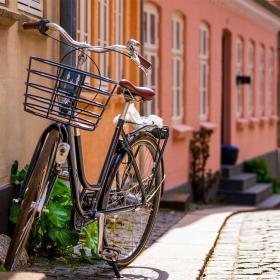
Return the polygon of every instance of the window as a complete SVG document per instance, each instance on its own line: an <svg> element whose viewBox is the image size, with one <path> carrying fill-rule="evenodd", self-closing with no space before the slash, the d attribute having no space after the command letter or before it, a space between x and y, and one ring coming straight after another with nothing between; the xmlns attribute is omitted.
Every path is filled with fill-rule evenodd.
<svg viewBox="0 0 280 280"><path fill-rule="evenodd" d="M243 59L244 47L243 40L239 37L237 40L237 49L236 68L236 75L238 76L243 75ZM237 116L240 117L242 116L243 112L243 88L242 84L237 84Z"/></svg>
<svg viewBox="0 0 280 280"><path fill-rule="evenodd" d="M39 17L42 17L43 15L43 0L19 0L18 3L18 9L37 16Z"/></svg>
<svg viewBox="0 0 280 280"><path fill-rule="evenodd" d="M105 46L109 45L109 0L98 0L98 39L97 43L101 46ZM100 54L99 57L99 65L101 73L101 75L108 76L109 76L109 72L108 57L106 53L104 54Z"/></svg>
<svg viewBox="0 0 280 280"><path fill-rule="evenodd" d="M258 111L259 115L263 115L264 111L264 105L263 107L264 99L264 73L265 67L264 69L265 57L265 53L264 46L260 46L259 51L259 58L258 77Z"/></svg>
<svg viewBox="0 0 280 280"><path fill-rule="evenodd" d="M267 93L268 91L267 110L268 114L270 114L270 116L273 112L273 77L274 73L273 68L273 50L271 49L269 50L268 65L268 79L267 86L268 88Z"/></svg>
<svg viewBox="0 0 280 280"><path fill-rule="evenodd" d="M206 23L201 23L200 27L199 37L200 43L199 41L199 45L200 73L200 87L199 85L200 93L200 117L201 121L205 121L208 119L209 111L208 105L209 103L209 29Z"/></svg>
<svg viewBox="0 0 280 280"><path fill-rule="evenodd" d="M248 50L248 74L251 78L251 82L248 86L248 115L251 116L253 115L254 109L254 79L255 81L254 74L254 65L255 49L254 44L251 40L249 43Z"/></svg>
<svg viewBox="0 0 280 280"><path fill-rule="evenodd" d="M124 26L123 22L124 14L124 5L123 0L115 0L115 28L116 26L115 33L115 44L119 44L123 45L124 44L123 40L124 40L123 36ZM116 79L117 81L122 79L123 73L123 56L120 54L116 54Z"/></svg>
<svg viewBox="0 0 280 280"><path fill-rule="evenodd" d="M150 4L144 4L144 26L143 30L144 34L144 50L145 58L152 63L152 71L148 74L146 85L156 91L156 95L152 101L145 102L144 107L144 112L146 115L153 114L158 114L158 67L159 63L158 59L159 55L158 29L158 21L159 17L158 12L155 6Z"/></svg>
<svg viewBox="0 0 280 280"><path fill-rule="evenodd" d="M182 120L183 116L183 81L184 69L183 65L184 51L184 43L183 39L184 35L184 21L181 15L173 15L172 22L172 58L173 86L172 90L173 94L173 99L172 114L173 120Z"/></svg>
<svg viewBox="0 0 280 280"><path fill-rule="evenodd" d="M83 0L77 0L77 40L83 42L89 42L90 44L91 21L91 1ZM83 69L90 72L90 63L88 58L85 63Z"/></svg>

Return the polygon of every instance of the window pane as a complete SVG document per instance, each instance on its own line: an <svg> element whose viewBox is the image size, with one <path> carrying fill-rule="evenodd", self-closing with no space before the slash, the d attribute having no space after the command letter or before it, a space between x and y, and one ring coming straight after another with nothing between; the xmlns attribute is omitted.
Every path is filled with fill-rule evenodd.
<svg viewBox="0 0 280 280"><path fill-rule="evenodd" d="M151 41L150 40L151 44L155 44L155 35L156 37L155 31L156 33L155 26L155 15L153 14L150 15L151 25L151 30L150 28L151 34L150 32L151 39L150 37Z"/></svg>
<svg viewBox="0 0 280 280"><path fill-rule="evenodd" d="M84 30L86 34L88 31L88 11L89 13L88 8L88 1L84 1Z"/></svg>
<svg viewBox="0 0 280 280"><path fill-rule="evenodd" d="M77 30L81 31L80 30L81 28L80 25L80 0L77 0Z"/></svg>
<svg viewBox="0 0 280 280"><path fill-rule="evenodd" d="M202 34L203 38L203 53L206 57L207 51L207 35L206 30L203 30L203 36Z"/></svg>
<svg viewBox="0 0 280 280"><path fill-rule="evenodd" d="M172 33L172 47L174 50L176 46L175 45L175 25L176 25L174 20L172 20L172 31L171 29Z"/></svg>
<svg viewBox="0 0 280 280"><path fill-rule="evenodd" d="M180 116L180 92L178 89L175 91L176 97L175 112L175 116L178 116L176 117Z"/></svg>
<svg viewBox="0 0 280 280"><path fill-rule="evenodd" d="M104 15L103 13L104 20L104 24L103 22L104 26L104 31L103 29L104 35L104 40L107 44L107 38L108 40L107 29L108 28L107 21L107 5L104 5Z"/></svg>
<svg viewBox="0 0 280 280"><path fill-rule="evenodd" d="M147 14L148 13L144 12L144 17L143 22L144 26L143 31L144 41L146 44L147 40Z"/></svg>
<svg viewBox="0 0 280 280"><path fill-rule="evenodd" d="M179 49L177 50L181 49L180 46L180 24L177 20L176 25L176 49Z"/></svg>
<svg viewBox="0 0 280 280"><path fill-rule="evenodd" d="M101 14L102 10L101 9L101 5L100 0L98 2L98 39L101 40Z"/></svg>
<svg viewBox="0 0 280 280"><path fill-rule="evenodd" d="M156 84L156 75L155 77L156 73L155 75L156 71L155 58L155 56L151 56L152 69L151 73L152 71L151 76L151 85L155 86Z"/></svg>
<svg viewBox="0 0 280 280"><path fill-rule="evenodd" d="M182 86L180 84L180 71L181 73L180 66L180 61L178 60L176 60L177 64L176 62L177 66L176 71L177 88L178 87Z"/></svg>

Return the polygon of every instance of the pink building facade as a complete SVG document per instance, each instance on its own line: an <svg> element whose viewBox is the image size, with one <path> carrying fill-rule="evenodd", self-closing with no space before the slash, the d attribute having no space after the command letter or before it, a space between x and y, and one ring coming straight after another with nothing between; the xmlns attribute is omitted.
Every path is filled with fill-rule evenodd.
<svg viewBox="0 0 280 280"><path fill-rule="evenodd" d="M271 5L266 1L243 0L235 1L207 0L156 0L143 2L143 29L144 53L154 64L153 75L144 82L157 91L157 99L152 103L145 105L144 110L148 113L159 113L170 126L171 130L170 140L165 156L167 177L166 190L186 184L189 180L190 153L189 146L193 131L203 127L215 130L211 142L209 166L212 170L221 170L221 146L225 144L236 145L239 149L238 163L272 152L277 151L277 85L278 65L277 40L280 27L280 13L276 6Z"/></svg>

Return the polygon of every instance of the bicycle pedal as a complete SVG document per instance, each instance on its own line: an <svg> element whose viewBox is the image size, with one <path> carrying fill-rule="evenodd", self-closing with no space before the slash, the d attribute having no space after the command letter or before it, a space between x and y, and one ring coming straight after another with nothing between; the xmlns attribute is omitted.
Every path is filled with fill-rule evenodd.
<svg viewBox="0 0 280 280"><path fill-rule="evenodd" d="M121 254L121 250L119 248L113 247L105 247L102 251L101 255L104 260L109 261L115 262L117 261L120 254Z"/></svg>

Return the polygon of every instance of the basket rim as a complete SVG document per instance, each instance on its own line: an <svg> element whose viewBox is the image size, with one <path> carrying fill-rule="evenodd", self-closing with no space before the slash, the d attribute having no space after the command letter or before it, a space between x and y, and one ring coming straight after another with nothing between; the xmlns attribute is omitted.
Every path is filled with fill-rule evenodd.
<svg viewBox="0 0 280 280"><path fill-rule="evenodd" d="M43 58L36 56L30 56L30 64L27 70L30 71L31 65L31 61L34 60L45 63L52 66L59 67L63 67L64 69L71 70L77 73L81 73L93 78L98 79L102 78L104 81L109 83L117 85L118 83L118 82L112 79L105 76L100 75L89 72L81 69L77 69L77 68L66 64Z"/></svg>

